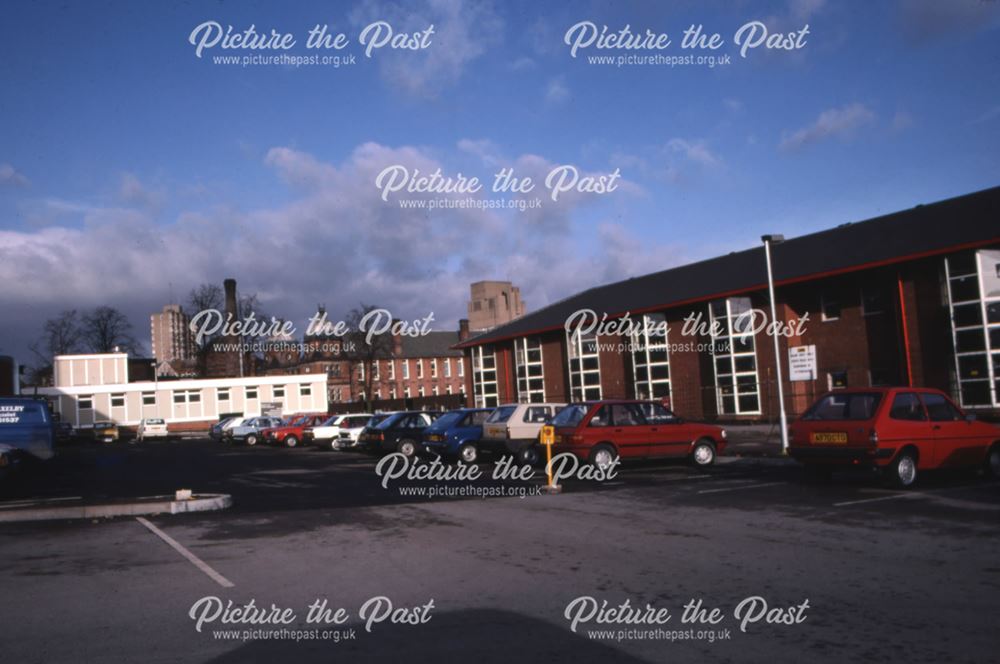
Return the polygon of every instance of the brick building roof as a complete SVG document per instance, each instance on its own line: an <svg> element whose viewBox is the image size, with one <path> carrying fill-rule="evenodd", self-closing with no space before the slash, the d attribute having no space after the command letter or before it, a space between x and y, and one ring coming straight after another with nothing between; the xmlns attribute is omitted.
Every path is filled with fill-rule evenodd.
<svg viewBox="0 0 1000 664"><path fill-rule="evenodd" d="M459 341L459 333L455 331L432 331L426 335L418 337L402 337L402 353L397 357L406 358L435 357L462 357L464 353L453 348Z"/></svg>
<svg viewBox="0 0 1000 664"><path fill-rule="evenodd" d="M790 239L771 248L776 285L789 284L992 243L1000 241L1000 186L859 222L841 224L835 228ZM461 343L457 347L462 348L560 329L573 312L587 308L610 316L627 312L633 314L764 289L767 281L764 250L762 246L654 273L588 289Z"/></svg>

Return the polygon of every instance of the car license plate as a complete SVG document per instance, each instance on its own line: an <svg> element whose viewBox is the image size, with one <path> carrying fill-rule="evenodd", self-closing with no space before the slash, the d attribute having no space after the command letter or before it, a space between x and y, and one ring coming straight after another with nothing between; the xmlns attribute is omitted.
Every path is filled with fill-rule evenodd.
<svg viewBox="0 0 1000 664"><path fill-rule="evenodd" d="M823 444L846 444L848 441L847 433L843 432L830 432L828 433L813 433L810 437L812 443Z"/></svg>

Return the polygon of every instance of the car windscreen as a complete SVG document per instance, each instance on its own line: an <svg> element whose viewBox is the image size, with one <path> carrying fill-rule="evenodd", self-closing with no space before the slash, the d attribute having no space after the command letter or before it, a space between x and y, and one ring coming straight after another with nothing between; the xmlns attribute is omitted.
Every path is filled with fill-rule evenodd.
<svg viewBox="0 0 1000 664"><path fill-rule="evenodd" d="M400 421L405 414L406 413L400 413L391 415L380 422L374 427L381 430L390 429Z"/></svg>
<svg viewBox="0 0 1000 664"><path fill-rule="evenodd" d="M163 419L148 419L144 421L148 425L162 425L165 423Z"/></svg>
<svg viewBox="0 0 1000 664"><path fill-rule="evenodd" d="M468 412L460 411L453 411L442 415L429 426L429 430L442 431L457 425L464 419Z"/></svg>
<svg viewBox="0 0 1000 664"><path fill-rule="evenodd" d="M882 399L882 394L875 392L828 394L815 403L803 416L802 420L817 421L864 421L873 417Z"/></svg>
<svg viewBox="0 0 1000 664"><path fill-rule="evenodd" d="M486 421L488 423L502 423L507 422L516 409L516 406L502 406L493 411Z"/></svg>
<svg viewBox="0 0 1000 664"><path fill-rule="evenodd" d="M574 427L580 424L587 411L587 406L579 404L574 404L566 407L559 412L551 421L552 425L558 427Z"/></svg>

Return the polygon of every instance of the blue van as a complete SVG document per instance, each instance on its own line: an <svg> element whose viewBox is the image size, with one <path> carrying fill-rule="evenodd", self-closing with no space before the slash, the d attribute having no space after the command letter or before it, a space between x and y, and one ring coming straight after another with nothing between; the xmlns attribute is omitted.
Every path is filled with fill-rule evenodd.
<svg viewBox="0 0 1000 664"><path fill-rule="evenodd" d="M430 426L423 431L422 446L425 451L436 455L456 457L467 463L475 463L478 457L478 448L482 433L482 424L493 410L492 408L478 409L460 409L448 412L442 415Z"/></svg>
<svg viewBox="0 0 1000 664"><path fill-rule="evenodd" d="M46 401L25 398L0 398L0 450L11 456L20 453L29 455L39 459L46 460L54 456L54 421Z"/></svg>

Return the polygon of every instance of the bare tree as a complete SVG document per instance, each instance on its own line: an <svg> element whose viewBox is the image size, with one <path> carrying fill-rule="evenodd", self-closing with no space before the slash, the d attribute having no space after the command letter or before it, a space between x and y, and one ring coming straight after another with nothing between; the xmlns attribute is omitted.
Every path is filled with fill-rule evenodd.
<svg viewBox="0 0 1000 664"><path fill-rule="evenodd" d="M53 366L53 358L57 355L61 355L77 353L83 349L80 323L76 310L66 310L45 322L39 339L29 346L37 361L32 368L32 380L36 385L41 384L51 383Z"/></svg>
<svg viewBox="0 0 1000 664"><path fill-rule="evenodd" d="M392 335L388 333L372 335L369 342L367 332L361 329L361 323L365 316L380 307L360 303L359 307L350 311L345 320L350 331L345 335L343 345L345 357L350 361L352 381L358 366L364 367L362 386L364 392L366 405L370 404L372 400L374 377L373 367L378 360L392 357L394 342Z"/></svg>
<svg viewBox="0 0 1000 664"><path fill-rule="evenodd" d="M97 307L91 312L83 316L80 328L81 338L93 353L108 353L116 350L134 355L139 354L139 344L132 333L132 324L124 314L116 308L107 305Z"/></svg>
<svg viewBox="0 0 1000 664"><path fill-rule="evenodd" d="M190 290L185 310L188 316L192 318L200 312L207 310L216 310L224 314L225 304L224 290L218 284L204 283ZM237 318L243 319L253 313L257 320L267 319L256 293L239 297L237 304ZM202 376L207 372L208 358L215 341L222 337L221 333L217 332L211 335L204 335L196 348L196 358L198 371Z"/></svg>
<svg viewBox="0 0 1000 664"><path fill-rule="evenodd" d="M190 291L186 310L187 316L192 317L201 311L211 309L222 310L224 300L222 288L216 284L204 283Z"/></svg>

